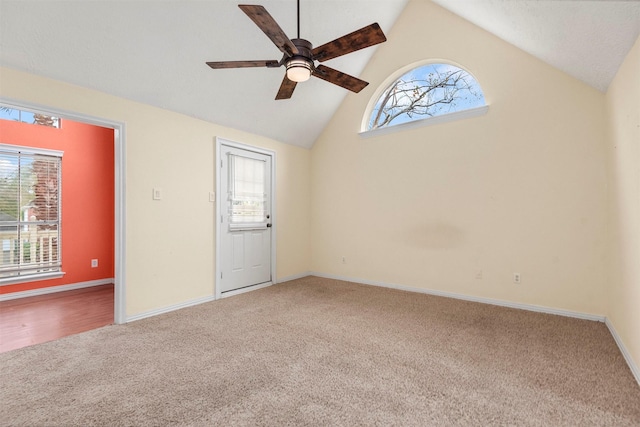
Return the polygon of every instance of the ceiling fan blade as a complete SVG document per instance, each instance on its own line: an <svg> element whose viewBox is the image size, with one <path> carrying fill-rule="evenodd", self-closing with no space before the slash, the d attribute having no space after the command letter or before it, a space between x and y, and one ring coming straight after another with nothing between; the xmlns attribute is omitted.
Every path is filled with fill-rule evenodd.
<svg viewBox="0 0 640 427"><path fill-rule="evenodd" d="M239 5L239 8L245 12L253 21L271 40L281 51L290 57L299 53L297 48L284 32L278 24L266 10L263 6L257 5Z"/></svg>
<svg viewBox="0 0 640 427"><path fill-rule="evenodd" d="M353 92L358 93L370 83L323 65L318 65L313 73L314 76L347 89Z"/></svg>
<svg viewBox="0 0 640 427"><path fill-rule="evenodd" d="M257 61L228 61L210 62L206 62L207 65L214 69L236 68L257 67L268 67L273 68L281 66L278 60L271 60L261 61L255 60Z"/></svg>
<svg viewBox="0 0 640 427"><path fill-rule="evenodd" d="M291 98L292 95L297 83L293 81L289 80L285 73L285 75L275 99L278 100Z"/></svg>
<svg viewBox="0 0 640 427"><path fill-rule="evenodd" d="M386 37L377 22L372 24L318 47L312 50L313 59L323 62L352 52L381 43L386 41Z"/></svg>

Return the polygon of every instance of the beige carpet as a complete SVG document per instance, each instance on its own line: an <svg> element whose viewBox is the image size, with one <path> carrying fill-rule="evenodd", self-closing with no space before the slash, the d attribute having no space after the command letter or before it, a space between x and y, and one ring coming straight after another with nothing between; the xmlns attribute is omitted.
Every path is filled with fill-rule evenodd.
<svg viewBox="0 0 640 427"><path fill-rule="evenodd" d="M420 425L515 425L530 426L640 425L640 389L604 324L331 280L310 277L120 326L110 326L57 341L0 354L0 426L110 426L345 425Z"/></svg>

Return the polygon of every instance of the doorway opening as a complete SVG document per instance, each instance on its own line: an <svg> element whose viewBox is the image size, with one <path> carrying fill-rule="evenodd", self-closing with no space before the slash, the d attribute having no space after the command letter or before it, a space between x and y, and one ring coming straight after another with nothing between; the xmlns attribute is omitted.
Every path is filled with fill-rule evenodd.
<svg viewBox="0 0 640 427"><path fill-rule="evenodd" d="M65 120L112 130L112 143L113 161L111 166L113 173L112 210L113 226L113 249L112 253L113 265L114 304L113 305L114 323L119 324L126 323L125 278L125 192L125 124L123 123L50 107L0 97L0 106L4 108L26 111L40 115L55 117L61 120L63 125ZM25 296L40 295L48 293L73 289L73 285L63 285L41 290L27 291ZM99 262L91 259L91 267L98 266ZM92 285L89 280L87 286ZM64 223L61 227L64 231ZM64 216L64 205L62 208Z"/></svg>

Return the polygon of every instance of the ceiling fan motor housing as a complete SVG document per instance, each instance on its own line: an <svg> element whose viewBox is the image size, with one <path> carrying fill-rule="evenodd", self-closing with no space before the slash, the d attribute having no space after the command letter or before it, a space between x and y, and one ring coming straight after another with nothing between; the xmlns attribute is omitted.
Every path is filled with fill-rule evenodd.
<svg viewBox="0 0 640 427"><path fill-rule="evenodd" d="M308 41L304 39L291 39L292 42L298 50L298 54L292 56L284 61L287 71L287 76L291 81L300 82L308 80L315 67L313 62L311 50L312 50L312 44Z"/></svg>
<svg viewBox="0 0 640 427"><path fill-rule="evenodd" d="M295 59L299 60L303 60L307 62L311 65L312 70L314 65L312 57L313 57L312 52L312 44L308 40L302 39L292 39L293 44L298 48L298 54L294 55L285 61L287 65L290 61Z"/></svg>
<svg viewBox="0 0 640 427"><path fill-rule="evenodd" d="M311 60L312 56L311 52L313 47L311 42L308 41L308 40L296 38L295 39L291 39L292 43L298 48L299 54L293 57L301 56Z"/></svg>

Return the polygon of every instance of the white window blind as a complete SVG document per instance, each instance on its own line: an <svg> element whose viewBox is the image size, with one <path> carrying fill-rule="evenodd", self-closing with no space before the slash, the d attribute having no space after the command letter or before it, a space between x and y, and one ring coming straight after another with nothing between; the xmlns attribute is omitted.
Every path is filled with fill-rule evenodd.
<svg viewBox="0 0 640 427"><path fill-rule="evenodd" d="M231 224L238 224L261 223L265 222L266 210L266 166L265 161L236 155L228 153L229 165L229 192L228 197L230 202L230 210L229 215Z"/></svg>
<svg viewBox="0 0 640 427"><path fill-rule="evenodd" d="M13 279L60 272L61 268L60 225L60 199L61 155L52 155L40 154L31 150L13 149L0 145L0 283Z"/></svg>

